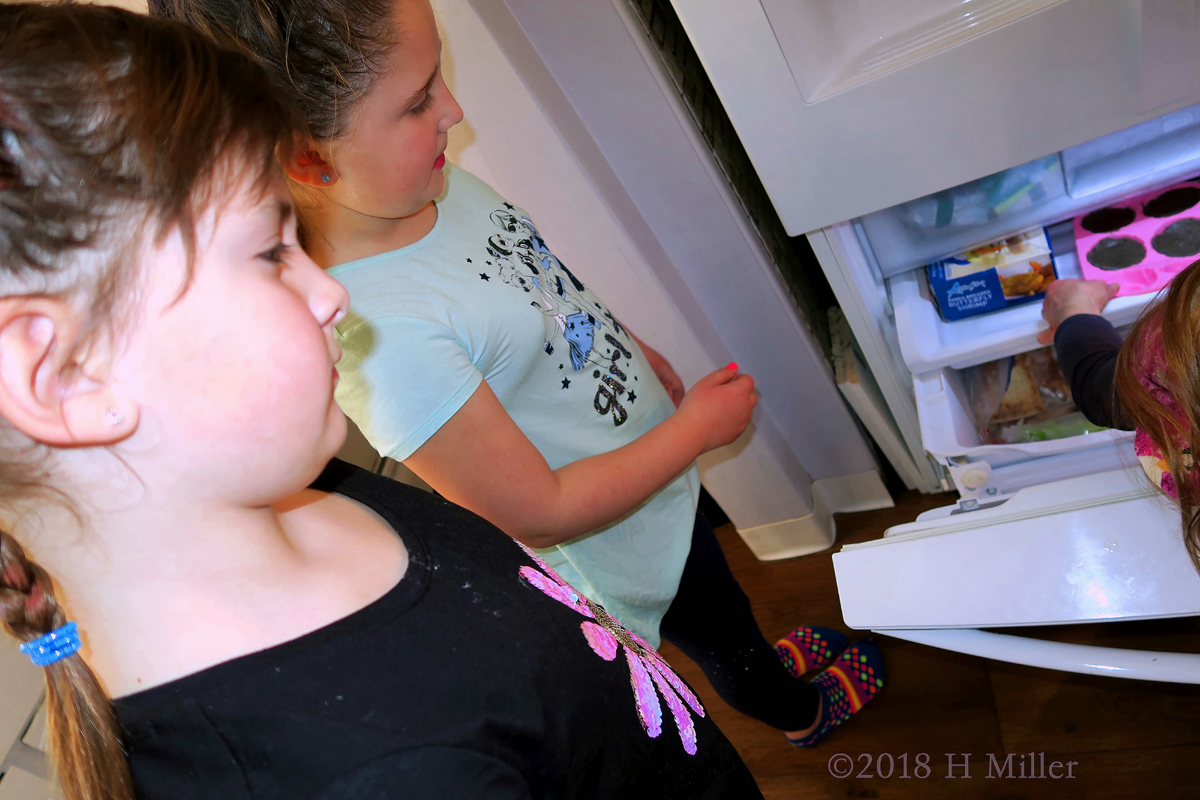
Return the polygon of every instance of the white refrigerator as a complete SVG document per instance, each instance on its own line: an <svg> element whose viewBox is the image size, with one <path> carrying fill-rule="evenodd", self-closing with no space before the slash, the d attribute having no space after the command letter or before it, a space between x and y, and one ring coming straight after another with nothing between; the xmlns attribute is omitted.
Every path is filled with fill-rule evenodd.
<svg viewBox="0 0 1200 800"><path fill-rule="evenodd" d="M1037 225L1048 226L1060 278L1081 276L1072 219L1120 198L1165 187L1200 172L1200 4L1195 0L672 0L676 10L789 234L807 236L832 286L898 438L915 459L933 459L942 488L957 490L960 502L888 531L877 541L845 547L833 556L847 625L972 654L1043 667L1145 679L1200 683L1200 656L1080 647L979 629L1200 615L1200 580L1183 547L1177 510L1151 490L1134 457L1130 433L1109 431L1027 444L984 444L971 417L962 369L1039 348L1040 302L949 323L940 318L924 275L927 263ZM1118 327L1132 322L1153 297L1118 297L1104 312ZM1022 185L1014 202L972 206L981 189L1008 180Z"/></svg>

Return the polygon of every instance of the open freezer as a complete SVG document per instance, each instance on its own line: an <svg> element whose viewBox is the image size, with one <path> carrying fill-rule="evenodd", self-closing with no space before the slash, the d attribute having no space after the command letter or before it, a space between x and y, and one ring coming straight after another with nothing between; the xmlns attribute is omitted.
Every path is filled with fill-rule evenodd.
<svg viewBox="0 0 1200 800"><path fill-rule="evenodd" d="M1120 200L1200 175L1200 13L1195 0L891 0L671 0L788 234L807 235L886 407L882 410L914 458L934 461L942 488L958 490L959 502L874 542L846 547L834 557L846 623L948 648L1015 661L1144 677L1157 675L1129 665L1172 664L1169 680L1200 680L1196 656L1100 654L1045 643L1034 656L1020 638L982 632L977 628L1200 614L1200 581L1183 547L1178 511L1153 494L1134 457L1128 432L1091 431L1040 441L996 441L965 390L974 367L1034 352L1043 323L1039 301L949 323L937 313L924 265L1037 226L1047 227L1061 278L1082 275L1071 220ZM1110 302L1103 315L1120 328L1133 322L1154 298L1142 293Z"/></svg>
<svg viewBox="0 0 1200 800"><path fill-rule="evenodd" d="M916 457L929 456L941 466L944 487L958 490L967 508L1043 482L1135 466L1130 433L1117 431L1090 432L1076 436L1021 444L986 442L971 423L963 376L979 365L1040 349L1036 336L1046 329L1039 301L950 322L940 315L927 279L925 265L976 245L1003 238L1033 226L1046 226L1059 278L1083 278L1075 241L1074 218L1139 193L1159 191L1200 171L1200 106L1185 108L1024 164L808 234L903 437ZM1151 293L1113 299L1103 313L1118 329L1132 324L1155 296ZM1122 280L1119 270L1109 273L1114 283ZM1193 216L1200 221L1199 202Z"/></svg>
<svg viewBox="0 0 1200 800"><path fill-rule="evenodd" d="M1149 485L1134 455L1130 431L1098 430L1039 441L998 442L986 440L972 402L971 371L1041 348L1036 336L1046 328L1039 301L950 322L939 313L923 266L971 246L1010 235L1029 225L1046 226L1059 278L1083 278L1072 219L1135 194L1160 192L1200 170L1200 107L1188 108L1006 172L1019 174L1020 203L1001 193L997 210L976 181L809 234L814 248L851 312L855 334L868 340L893 392L887 402L898 421L909 411L916 447L942 467L946 487L958 491L959 504L927 514L916 523L890 529L881 540L843 547L834 560L846 624L949 649L1038 666L1146 679L1200 683L1200 656L1087 648L980 630L986 628L1200 615L1200 579L1183 545L1178 509ZM1119 329L1132 324L1156 296L1148 293L1116 298L1103 313ZM981 179L992 188L1005 184L1005 174ZM1200 202L1184 214L1200 220ZM1094 171L1086 181L1078 176L1087 167ZM1110 279L1121 283L1120 269Z"/></svg>

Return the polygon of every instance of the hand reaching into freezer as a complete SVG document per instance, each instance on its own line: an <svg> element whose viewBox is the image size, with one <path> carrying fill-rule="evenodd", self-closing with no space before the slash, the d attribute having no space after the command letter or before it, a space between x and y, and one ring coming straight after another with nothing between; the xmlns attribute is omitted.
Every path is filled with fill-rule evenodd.
<svg viewBox="0 0 1200 800"><path fill-rule="evenodd" d="M1049 328L1038 335L1038 342L1044 345L1052 344L1058 326L1069 317L1079 314L1099 314L1120 289L1119 285L1096 280L1062 279L1052 283L1047 287L1043 304L1042 316L1049 324Z"/></svg>

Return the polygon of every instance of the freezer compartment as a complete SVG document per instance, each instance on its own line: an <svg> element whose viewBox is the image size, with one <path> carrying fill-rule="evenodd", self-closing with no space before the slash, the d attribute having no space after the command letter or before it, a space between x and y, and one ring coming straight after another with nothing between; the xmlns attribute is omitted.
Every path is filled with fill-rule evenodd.
<svg viewBox="0 0 1200 800"><path fill-rule="evenodd" d="M960 493L962 509L970 509L1011 496L1018 491L1044 483L1136 466L1132 431L1102 430L1063 438L1007 444L994 444L985 439L978 426L967 384L969 375L959 370L944 368L927 374L914 376L913 385L922 442L926 451L946 467L955 488Z"/></svg>
<svg viewBox="0 0 1200 800"><path fill-rule="evenodd" d="M1062 1L1063 0L855 0L763 0L763 5L804 101L813 103L838 92L933 55Z"/></svg>
<svg viewBox="0 0 1200 800"><path fill-rule="evenodd" d="M1134 468L1041 485L1024 490L999 507L895 527L885 539L844 547L833 558L844 619L849 627L859 629L968 628L1058 624L1200 615L1200 579L1183 545L1178 508L1150 486L1141 470Z"/></svg>
<svg viewBox="0 0 1200 800"><path fill-rule="evenodd" d="M888 281L894 310L897 336L904 362L917 375L949 367L960 369L1038 348L1037 335L1047 327L1041 316L1042 305L1040 301L954 322L945 322L938 313L923 270L916 270L893 277ZM1059 278L1082 278L1075 249L1072 222L1068 220L1049 227ZM1110 302L1103 315L1118 326L1131 324L1155 297L1150 294L1118 298ZM1114 273L1113 281L1119 281L1119 273Z"/></svg>
<svg viewBox="0 0 1200 800"><path fill-rule="evenodd" d="M1062 220L1103 206L1112 201L1191 177L1200 169L1200 106L1192 106L989 176L866 215L858 221L885 277L897 275L973 247L1052 220Z"/></svg>
<svg viewBox="0 0 1200 800"><path fill-rule="evenodd" d="M972 461L985 460L995 468L1030 459L1124 445L1132 446L1133 433L1128 431L1106 430L1064 438L1013 444L990 444L985 441L975 419L964 373L950 367L913 377L923 443L928 452L944 463L957 459Z"/></svg>

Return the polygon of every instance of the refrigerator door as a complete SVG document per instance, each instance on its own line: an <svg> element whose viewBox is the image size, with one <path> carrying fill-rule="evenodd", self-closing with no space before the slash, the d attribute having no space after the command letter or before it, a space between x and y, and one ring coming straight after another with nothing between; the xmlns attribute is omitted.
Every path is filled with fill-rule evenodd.
<svg viewBox="0 0 1200 800"><path fill-rule="evenodd" d="M1042 625L1200 615L1200 578L1183 545L1178 508L1151 487L1137 466L1028 488L996 507L939 517L935 514L888 530L883 539L846 546L833 557L844 618L849 627L863 629L967 628Z"/></svg>
<svg viewBox="0 0 1200 800"><path fill-rule="evenodd" d="M1152 651L1143 651L1080 645L987 632L973 629L935 630L888 630L887 635L913 642L980 657L1043 668L1121 678L1192 684L1200 683L1200 655Z"/></svg>
<svg viewBox="0 0 1200 800"><path fill-rule="evenodd" d="M714 0L673 0L673 4L788 232L795 236L991 175L1200 102L1200 48L1195 48L1200 17L1193 0ZM1102 190L1108 178L1074 163L1075 176L1062 183L1063 164L1048 171L1061 177L1042 188L1059 197Z"/></svg>
<svg viewBox="0 0 1200 800"><path fill-rule="evenodd" d="M1150 486L1137 467L1041 485L1020 491L1009 502L970 513L931 512L916 522L889 529L883 539L845 547L833 557L844 620L850 628L866 629L949 650L1040 667L1120 677L1200 684L1200 655L1154 653L1082 646L980 631L976 629L1192 616L1200 615L1200 578L1182 542L1178 509Z"/></svg>

